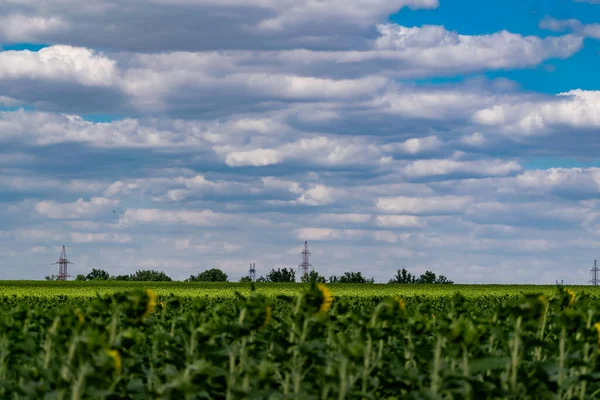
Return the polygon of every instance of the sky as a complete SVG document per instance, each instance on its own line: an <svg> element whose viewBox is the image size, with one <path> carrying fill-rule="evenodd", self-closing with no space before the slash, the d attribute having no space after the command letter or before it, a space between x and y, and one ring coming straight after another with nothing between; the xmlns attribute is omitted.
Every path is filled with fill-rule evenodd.
<svg viewBox="0 0 600 400"><path fill-rule="evenodd" d="M221 268L233 281L247 275L250 263L256 263L257 275L265 275L271 268L298 267L303 241L308 241L315 269L326 277L356 270L385 283L402 267L417 275L429 270L460 283L552 283L587 284L594 258L600 259L600 1L596 0L323 0L97 0L0 0L0 279L39 279L56 272L55 262L65 244L72 276L98 267L112 274L132 273L139 269L159 269L178 280L211 268Z"/></svg>

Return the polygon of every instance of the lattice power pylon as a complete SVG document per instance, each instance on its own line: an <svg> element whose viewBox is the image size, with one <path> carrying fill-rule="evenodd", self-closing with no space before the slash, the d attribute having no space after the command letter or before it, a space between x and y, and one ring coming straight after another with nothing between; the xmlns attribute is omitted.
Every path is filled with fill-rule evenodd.
<svg viewBox="0 0 600 400"><path fill-rule="evenodd" d="M597 266L597 263L595 259L594 262L594 266L590 271L592 275L592 279L588 282L592 283L592 285L597 286L600 282L599 274L600 270Z"/></svg>
<svg viewBox="0 0 600 400"><path fill-rule="evenodd" d="M255 281L256 273L255 263L250 263L249 276L253 282Z"/></svg>
<svg viewBox="0 0 600 400"><path fill-rule="evenodd" d="M59 280L66 280L69 276L67 268L68 264L74 264L68 260L66 254L66 249L64 245L63 244L61 253L58 261L52 264L53 265L54 265L58 264L59 268L59 272L57 278Z"/></svg>
<svg viewBox="0 0 600 400"><path fill-rule="evenodd" d="M301 270L301 276L304 276L309 274L309 269L313 268L311 263L310 265L309 259L311 254L308 248L308 246L307 241L305 241L303 250L301 251L302 263L298 266Z"/></svg>

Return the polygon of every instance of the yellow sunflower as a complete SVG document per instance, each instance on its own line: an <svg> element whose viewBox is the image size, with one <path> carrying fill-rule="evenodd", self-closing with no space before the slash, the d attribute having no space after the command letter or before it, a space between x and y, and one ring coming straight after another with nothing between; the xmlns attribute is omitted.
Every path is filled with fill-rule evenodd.
<svg viewBox="0 0 600 400"><path fill-rule="evenodd" d="M333 298L330 291L329 290L324 284L320 283L319 285L318 283L318 288L321 292L323 296L323 301L320 306L319 312L324 312L328 311L331 307L332 302Z"/></svg>
<svg viewBox="0 0 600 400"><path fill-rule="evenodd" d="M151 314L154 310L157 304L156 298L157 298L156 294L151 290L147 288L146 293L148 297L148 301L145 313L144 312L143 317L146 317Z"/></svg>
<svg viewBox="0 0 600 400"><path fill-rule="evenodd" d="M570 297L569 304L567 305L571 306L574 303L576 295L576 293L570 289L567 289L567 293L568 293Z"/></svg>
<svg viewBox="0 0 600 400"><path fill-rule="evenodd" d="M405 310L406 306L405 302L404 301L401 297L396 296L395 299L398 303L400 307L401 310Z"/></svg>
<svg viewBox="0 0 600 400"><path fill-rule="evenodd" d="M263 324L260 328L260 329L264 328L270 323L272 316L272 308L271 306L267 306L266 309L266 313L265 320Z"/></svg>
<svg viewBox="0 0 600 400"><path fill-rule="evenodd" d="M108 356L112 358L114 362L114 366L118 373L120 373L122 366L122 360L120 355L118 351L113 349L107 349L106 351Z"/></svg>
<svg viewBox="0 0 600 400"><path fill-rule="evenodd" d="M76 315L78 319L80 324L83 324L85 320L84 314L82 313L80 309L76 309L75 311L75 315Z"/></svg>

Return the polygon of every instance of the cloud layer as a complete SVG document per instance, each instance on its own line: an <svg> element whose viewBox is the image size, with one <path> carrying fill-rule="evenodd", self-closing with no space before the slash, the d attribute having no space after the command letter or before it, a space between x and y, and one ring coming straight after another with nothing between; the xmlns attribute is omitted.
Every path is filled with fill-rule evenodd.
<svg viewBox="0 0 600 400"><path fill-rule="evenodd" d="M583 49L585 38L597 38L594 25L545 17L538 25L554 33L541 37L503 30L469 35L432 24L414 26L395 24L389 15L438 8L437 0L328 1L131 1L126 8L112 0L88 3L66 0L26 1L0 0L0 42L15 49L0 52L0 200L0 249L3 278L43 278L64 243L75 263L72 274L99 267L116 274L143 268L162 269L177 280L211 267L223 268L233 280L245 275L248 263L255 262L261 275L271 268L298 266L302 242L308 239L316 269L327 275L359 270L384 282L403 266L418 274L429 268L457 282L553 283L556 278L583 284L600 238L600 171L595 163L600 146L600 92L579 87L558 94L523 91L519 81L486 78L485 73L541 68L547 61L570 58ZM39 50L27 50L23 42L48 45Z"/></svg>

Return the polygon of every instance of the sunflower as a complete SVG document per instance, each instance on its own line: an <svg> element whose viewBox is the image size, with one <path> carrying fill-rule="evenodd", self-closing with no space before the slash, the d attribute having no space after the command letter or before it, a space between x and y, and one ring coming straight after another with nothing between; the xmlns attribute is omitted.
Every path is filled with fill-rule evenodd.
<svg viewBox="0 0 600 400"><path fill-rule="evenodd" d="M598 322L593 325L593 326L596 330L598 334L598 343L600 346L600 322ZM600 352L600 349L599 350Z"/></svg>
<svg viewBox="0 0 600 400"><path fill-rule="evenodd" d="M154 310L157 304L156 300L157 296L156 295L152 290L148 289L146 289L146 293L148 297L148 302L146 307L146 311L144 312L143 317L146 317L151 314Z"/></svg>
<svg viewBox="0 0 600 400"><path fill-rule="evenodd" d="M264 328L270 323L272 316L272 308L271 306L267 306L265 311L266 311L265 321L264 322L260 329Z"/></svg>
<svg viewBox="0 0 600 400"><path fill-rule="evenodd" d="M573 291L569 289L566 290L570 297L568 305L570 306L574 303L576 295L577 294Z"/></svg>
<svg viewBox="0 0 600 400"><path fill-rule="evenodd" d="M318 283L318 288L321 292L323 297L323 301L320 306L319 312L324 312L328 311L331 307L331 305L333 298L330 291L329 290L324 284L320 283L319 285Z"/></svg>
<svg viewBox="0 0 600 400"><path fill-rule="evenodd" d="M85 320L84 314L82 313L80 309L76 309L74 312L78 319L80 324L83 324Z"/></svg>
<svg viewBox="0 0 600 400"><path fill-rule="evenodd" d="M122 360L120 355L118 351L113 349L107 349L106 352L108 356L112 358L114 362L114 366L118 373L120 373L122 366Z"/></svg>
<svg viewBox="0 0 600 400"><path fill-rule="evenodd" d="M405 302L404 301L401 297L395 296L395 300L397 301L399 305L401 310L405 310L406 306Z"/></svg>

